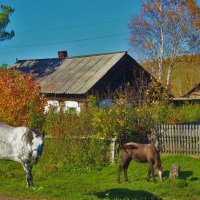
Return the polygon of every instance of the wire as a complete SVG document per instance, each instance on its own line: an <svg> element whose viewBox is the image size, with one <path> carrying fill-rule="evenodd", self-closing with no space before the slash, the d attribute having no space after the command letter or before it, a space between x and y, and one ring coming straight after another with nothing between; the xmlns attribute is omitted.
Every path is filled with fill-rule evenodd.
<svg viewBox="0 0 200 200"><path fill-rule="evenodd" d="M48 28L42 29L29 30L25 31L17 31L15 32L20 34L23 33L29 33L41 31L49 31L57 29L57 30L68 29L77 28L84 27L95 26L93 25L107 24L115 22L120 22L126 20L124 19L119 19L121 20L117 19L119 20L113 20L100 22L85 24L80 25L64 26L60 26Z"/></svg>
<svg viewBox="0 0 200 200"><path fill-rule="evenodd" d="M57 44L75 43L80 42L94 40L98 39L102 39L107 38L114 37L122 35L125 35L129 33L130 32L123 32L125 33L120 33L107 35L94 37L90 38L86 38L75 40L64 41L54 42L41 44L29 45L12 46L2 47L0 47L4 49L7 48L18 48L27 47L42 46L47 46Z"/></svg>

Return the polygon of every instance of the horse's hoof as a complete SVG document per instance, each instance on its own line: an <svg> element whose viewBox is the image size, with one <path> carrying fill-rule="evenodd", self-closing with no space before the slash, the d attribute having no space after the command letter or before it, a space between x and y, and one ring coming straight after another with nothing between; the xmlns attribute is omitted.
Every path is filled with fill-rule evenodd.
<svg viewBox="0 0 200 200"><path fill-rule="evenodd" d="M34 187L34 185L27 185L27 188L33 189Z"/></svg>

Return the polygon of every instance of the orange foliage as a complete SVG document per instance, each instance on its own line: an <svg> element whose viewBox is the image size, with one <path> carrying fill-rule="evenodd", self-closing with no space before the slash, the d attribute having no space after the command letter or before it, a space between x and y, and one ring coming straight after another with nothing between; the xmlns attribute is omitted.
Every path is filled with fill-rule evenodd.
<svg viewBox="0 0 200 200"><path fill-rule="evenodd" d="M190 19L194 28L197 30L199 30L200 28L200 9L198 5L197 7L197 4L195 0L188 0L186 1L187 3L187 7L188 5L190 15Z"/></svg>
<svg viewBox="0 0 200 200"><path fill-rule="evenodd" d="M0 121L9 124L13 126L27 126L34 112L42 115L44 111L44 107L46 103L44 96L39 93L39 86L36 82L32 80L32 75L23 76L23 73L10 69L6 70L0 69Z"/></svg>

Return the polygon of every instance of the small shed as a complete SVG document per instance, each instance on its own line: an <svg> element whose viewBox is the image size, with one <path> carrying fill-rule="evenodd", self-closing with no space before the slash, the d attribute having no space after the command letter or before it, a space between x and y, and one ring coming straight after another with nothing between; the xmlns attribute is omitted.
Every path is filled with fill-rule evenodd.
<svg viewBox="0 0 200 200"><path fill-rule="evenodd" d="M200 83L199 83L194 87L185 95L183 95L189 98L196 98L200 99Z"/></svg>
<svg viewBox="0 0 200 200"><path fill-rule="evenodd" d="M180 97L177 97L172 99L174 103L178 105L182 104L186 102L191 103L200 103L200 83L195 86L189 91L185 94Z"/></svg>

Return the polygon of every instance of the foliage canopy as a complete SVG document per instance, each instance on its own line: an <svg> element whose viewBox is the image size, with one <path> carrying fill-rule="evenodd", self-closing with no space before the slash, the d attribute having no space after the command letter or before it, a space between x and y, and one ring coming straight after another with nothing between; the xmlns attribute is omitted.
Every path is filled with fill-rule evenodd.
<svg viewBox="0 0 200 200"><path fill-rule="evenodd" d="M194 0L144 0L142 4L141 13L138 15L133 17L130 23L130 44L138 54L143 62L148 61L156 61L156 67L152 66L157 73L159 81L163 81L163 68L165 64L168 68L165 79L168 86L170 83L170 79L171 73L173 66L182 55L193 54L199 53L200 37L200 9ZM166 64L163 60L168 58L168 62Z"/></svg>
<svg viewBox="0 0 200 200"><path fill-rule="evenodd" d="M6 70L4 69L0 69L0 121L14 126L28 125L33 127L37 126L37 120L39 120L44 111L44 107L46 102L44 97L39 93L39 85L32 80L32 76L28 74L25 78L22 73L11 69Z"/></svg>
<svg viewBox="0 0 200 200"><path fill-rule="evenodd" d="M15 35L14 32L14 31L9 32L5 30L7 29L6 28L10 21L9 16L10 18L10 16L14 11L14 9L10 8L12 7L6 6L1 5L1 9L0 9L2 12L0 14L0 41L2 41L10 39Z"/></svg>

